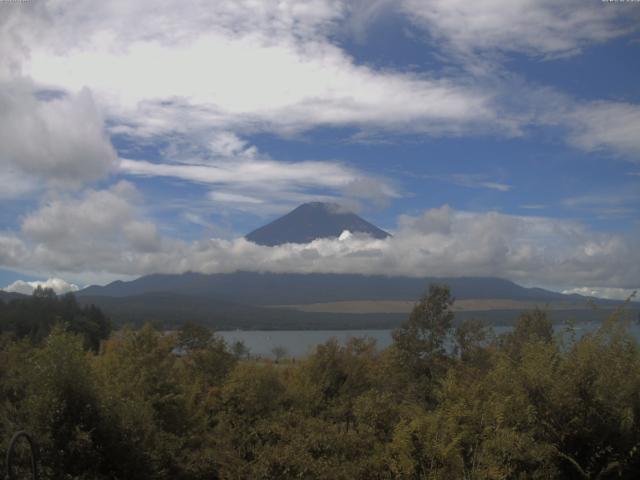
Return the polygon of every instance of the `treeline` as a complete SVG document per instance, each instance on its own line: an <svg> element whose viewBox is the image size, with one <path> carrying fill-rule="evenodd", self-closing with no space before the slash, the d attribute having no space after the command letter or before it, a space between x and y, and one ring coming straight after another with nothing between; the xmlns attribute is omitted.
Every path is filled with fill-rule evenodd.
<svg viewBox="0 0 640 480"><path fill-rule="evenodd" d="M58 297L52 289L37 286L31 297L13 299L6 303L0 299L0 335L4 334L15 340L27 338L33 343L38 343L45 339L56 324L64 324L67 331L82 335L85 347L97 351L101 340L108 338L111 331L111 322L100 309L94 305L80 306L72 292Z"/></svg>
<svg viewBox="0 0 640 480"><path fill-rule="evenodd" d="M432 286L394 336L394 345L380 352L370 339L351 339L345 346L330 340L304 359L292 361L245 360L231 353L224 342L202 327L190 325L171 336L147 327L115 331L96 353L87 350L85 338L58 324L40 343L5 335L0 343L0 450L5 449L10 434L22 428L32 432L40 445L44 478L70 479L458 479L640 478L640 348L629 332L623 309L615 312L596 333L579 336L570 327L559 337L542 311L522 313L512 333L497 338L479 322L466 321L453 330L450 293L446 287Z"/></svg>

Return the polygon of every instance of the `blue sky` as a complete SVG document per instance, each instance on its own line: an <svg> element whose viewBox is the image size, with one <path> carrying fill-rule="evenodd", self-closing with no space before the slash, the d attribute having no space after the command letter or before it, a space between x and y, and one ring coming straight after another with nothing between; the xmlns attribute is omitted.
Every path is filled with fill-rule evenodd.
<svg viewBox="0 0 640 480"><path fill-rule="evenodd" d="M443 0L352 0L194 2L187 7L180 1L114 3L40 2L0 4L0 127L0 198L0 285L57 278L78 286L155 272L259 270L280 271L339 271L417 275L497 275L527 285L621 297L640 286L640 134L640 3L628 2L522 0L518 2ZM340 202L395 235L383 244L357 238L341 244L336 240L270 249L246 243L241 236L308 200Z"/></svg>

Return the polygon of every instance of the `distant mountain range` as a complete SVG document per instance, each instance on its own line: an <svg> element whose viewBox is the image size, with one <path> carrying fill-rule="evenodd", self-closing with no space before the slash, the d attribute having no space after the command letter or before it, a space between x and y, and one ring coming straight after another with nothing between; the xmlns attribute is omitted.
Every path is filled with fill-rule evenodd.
<svg viewBox="0 0 640 480"><path fill-rule="evenodd" d="M512 323L521 310L539 306L550 305L555 322L572 317L581 320L602 320L618 302L597 299L600 310L594 310L587 304L589 298L578 295L566 295L538 288L526 288L504 279L490 277L420 278L349 274L307 274L240 272L221 274L204 274L188 272L181 274L152 274L128 282L117 281L105 286L92 286L76 293L80 303L98 305L117 323L157 322L167 326L177 325L185 321L201 322L218 329L352 329L390 328L399 324L431 283L448 284L457 302L456 318L476 317L495 324ZM352 233L364 233L376 238L387 238L389 234L338 205L315 202L304 204L282 217L248 234L246 239L260 244L273 246L285 243L305 243L319 238L338 237L346 230ZM0 292L0 300L9 301L17 295Z"/></svg>
<svg viewBox="0 0 640 480"><path fill-rule="evenodd" d="M451 287L453 295L465 305L456 313L458 318L473 316L494 323L507 323L516 318L520 310L536 305L559 305L563 319L571 315L588 321L597 317L586 305L587 299L578 295L566 295L537 288L524 288L510 281L497 278L464 277L460 278L418 278L347 274L305 274L241 272L222 274L181 273L148 275L129 282L117 281L103 287L92 286L77 293L81 302L97 304L118 322L158 321L168 326L190 320L206 323L219 329L239 328L284 329L388 328L396 325L406 318L413 302L417 301L431 283L445 283ZM248 234L247 239L261 245L273 246L288 243L307 243L316 239L338 237L346 230L352 233L363 233L379 239L387 238L389 234L336 204L315 202L301 205L289 213ZM602 306L610 306L616 302L599 301Z"/></svg>
<svg viewBox="0 0 640 480"><path fill-rule="evenodd" d="M24 298L25 296L19 293L12 292L8 292L1 290L0 291L0 300L6 302L10 301L14 299Z"/></svg>
<svg viewBox="0 0 640 480"><path fill-rule="evenodd" d="M289 243L308 243L316 239L338 237L346 230L352 233L364 233L374 238L381 239L389 237L389 233L384 231L341 206L337 204L317 202L303 204L287 214L247 234L246 239L260 245L273 246Z"/></svg>
<svg viewBox="0 0 640 480"><path fill-rule="evenodd" d="M218 329L250 328L263 329L294 329L389 328L397 325L408 316L400 307L409 305L418 300L430 283L444 283L450 286L456 299L468 306L455 314L458 319L474 317L496 324L511 323L521 310L537 305L544 308L548 304L554 311L552 317L555 321L572 318L583 320L602 320L618 302L597 299L600 310L593 310L587 303L589 299L578 295L566 295L537 288L525 288L505 279L472 277L456 278L419 278L332 274L294 274L238 272L226 274L201 274L197 273L148 275L129 282L117 281L103 287L93 286L76 293L81 303L93 303L101 307L117 322L134 322L155 321L171 325L188 320L209 324ZM476 310L474 304L480 305Z"/></svg>
<svg viewBox="0 0 640 480"><path fill-rule="evenodd" d="M578 295L567 295L538 288L525 288L507 280L490 277L427 277L421 278L350 274L305 274L240 272L225 274L204 274L190 272L182 274L152 274L129 282L117 281L105 286L92 286L80 291L79 295L122 297L161 292L210 298L223 301L254 305L280 305L359 300L417 300L430 283L444 283L450 286L455 297L459 299L503 299L548 302L586 301L585 297Z"/></svg>

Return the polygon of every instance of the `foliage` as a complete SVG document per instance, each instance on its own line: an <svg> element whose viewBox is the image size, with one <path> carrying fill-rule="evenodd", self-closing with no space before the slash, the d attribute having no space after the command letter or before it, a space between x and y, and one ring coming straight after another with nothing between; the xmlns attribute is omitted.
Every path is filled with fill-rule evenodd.
<svg viewBox="0 0 640 480"><path fill-rule="evenodd" d="M47 337L56 324L64 324L66 330L83 335L85 347L97 351L101 341L107 338L111 331L111 325L109 320L100 309L93 305L81 307L72 292L58 297L52 289L48 289L38 286L31 297L11 300L7 305L0 301L0 334L10 335L14 339L28 338L34 343L40 342Z"/></svg>
<svg viewBox="0 0 640 480"><path fill-rule="evenodd" d="M409 316L408 320L393 332L395 360L395 370L405 371L397 374L406 376L405 382L415 385L413 395L428 403L433 403L435 399L435 390L440 379L448 367L448 357L446 353L445 343L451 332L454 315L451 309L454 302L449 289L446 285L433 284L414 307Z"/></svg>
<svg viewBox="0 0 640 480"><path fill-rule="evenodd" d="M497 338L479 322L467 321L452 330L451 296L445 287L435 286L419 301L407 322L394 333L395 344L381 352L371 340L354 338L344 344L329 340L304 359L278 361L247 359L243 346L228 346L210 330L189 323L177 332L160 332L151 327L115 331L97 352L85 334L63 322L39 332L35 321L19 335L14 328L0 337L0 453L5 450L11 434L21 428L33 433L41 447L44 478L51 479L407 479L460 479L640 478L640 349L622 313L617 311L596 333L559 338L553 331L544 311L523 312L512 332ZM47 295L34 299L35 304L10 306L50 318L46 308L59 309L66 300Z"/></svg>

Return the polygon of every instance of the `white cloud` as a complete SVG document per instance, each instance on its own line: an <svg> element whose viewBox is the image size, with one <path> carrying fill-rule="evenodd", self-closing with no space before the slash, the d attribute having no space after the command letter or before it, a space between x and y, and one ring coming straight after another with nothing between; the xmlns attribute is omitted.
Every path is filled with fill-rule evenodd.
<svg viewBox="0 0 640 480"><path fill-rule="evenodd" d="M347 7L347 13L345 29L358 43L364 43L368 35L370 27L382 16L388 14L394 6L394 0L350 0L349 2L345 2Z"/></svg>
<svg viewBox="0 0 640 480"><path fill-rule="evenodd" d="M17 198L45 184L60 186L76 186L105 177L114 169L117 157L104 129L104 122L99 108L89 90L84 88L69 92L48 89L24 74L25 62L44 40L45 32L60 32L50 26L50 17L43 2L32 2L28 5L2 4L0 18L0 126L0 169L3 173L0 178L0 185L4 186L1 196L5 198Z"/></svg>
<svg viewBox="0 0 640 480"><path fill-rule="evenodd" d="M425 28L428 34L436 40L444 41L449 48L464 54L479 52L520 52L530 55L547 57L572 54L591 44L603 42L630 32L633 22L629 19L637 15L632 5L610 5L599 0L566 0L559 2L552 0L522 0L505 2L500 0L479 0L471 2L464 0L402 0L401 7L416 24Z"/></svg>
<svg viewBox="0 0 640 480"><path fill-rule="evenodd" d="M566 117L570 128L569 142L577 147L587 151L592 151L605 149L614 151L625 156L633 161L640 161L640 115L640 105L629 103L600 101L579 105Z"/></svg>
<svg viewBox="0 0 640 480"><path fill-rule="evenodd" d="M242 194L229 192L219 191L213 191L209 193L209 196L212 200L225 203L240 204L260 204L264 202L261 199Z"/></svg>
<svg viewBox="0 0 640 480"><path fill-rule="evenodd" d="M510 82L498 82L495 88L501 92L501 99L505 103L504 110L510 112L513 123L521 126L523 132L527 132L525 127L548 127L552 135L563 135L567 144L587 152L601 152L612 153L624 160L638 162L640 150L640 141L636 133L640 128L640 104L620 101L591 101L577 100L555 88L539 86L513 77Z"/></svg>
<svg viewBox="0 0 640 480"><path fill-rule="evenodd" d="M586 208L606 206L618 206L626 204L633 201L635 199L635 195L620 191L613 194L594 194L594 193L569 197L564 199L562 202L565 206L573 208Z"/></svg>
<svg viewBox="0 0 640 480"><path fill-rule="evenodd" d="M619 288L575 287L567 290L563 290L562 293L567 294L577 294L585 296L616 300L625 300L631 297L634 292L639 292L640 288L626 289ZM638 301L637 294L632 300Z"/></svg>
<svg viewBox="0 0 640 480"><path fill-rule="evenodd" d="M474 124L477 128L487 122L502 130L501 123L491 105L491 97L485 93L451 80L425 78L410 74L378 72L364 66L358 66L338 48L328 43L298 44L292 39L282 39L280 44L254 38L240 39L212 34L204 34L192 43L167 46L153 42L130 45L125 49L71 53L65 57L48 54L33 54L28 70L35 79L73 91L90 84L117 124L112 130L147 136L207 128L271 131L287 134L325 125L333 126L352 125L371 128L407 129L438 134L455 134Z"/></svg>
<svg viewBox="0 0 640 480"><path fill-rule="evenodd" d="M352 205L357 205L357 202L353 202L349 199L341 198L336 196L310 192L306 193L299 191L273 189L256 187L250 190L252 195L246 195L247 189L240 188L223 190L217 190L210 192L207 196L215 205L218 210L230 213L243 212L264 217L280 215L284 214L303 203L315 201L328 202L334 202L338 201Z"/></svg>
<svg viewBox="0 0 640 480"><path fill-rule="evenodd" d="M162 164L136 160L122 159L120 170L130 175L143 176L161 176L178 178L198 183L213 184L219 184L250 185L260 183L268 185L272 188L283 187L289 184L297 186L338 188L344 186L357 177L357 173L351 169L340 165L327 162L316 162L312 161L287 163L270 160L225 162L214 165L202 165Z"/></svg>
<svg viewBox="0 0 640 480"><path fill-rule="evenodd" d="M493 212L482 214L460 212L445 207L430 210L420 217L403 217L393 237L385 240L374 240L357 234L342 240L318 240L305 245L286 245L272 248L259 246L241 239L223 241L214 239L184 245L172 260L164 257L164 268L176 272L185 269L211 273L239 270L257 270L287 272L332 272L421 276L480 275L494 275L528 283L563 285L581 283L585 285L627 287L637 281L640 263L633 241L622 236L595 233L580 223L544 218L505 215Z"/></svg>
<svg viewBox="0 0 640 480"><path fill-rule="evenodd" d="M287 36L306 39L324 36L334 29L335 22L344 15L344 4L336 0L308 0L304 2L285 0L220 0L212 3L206 0L194 0L187 6L179 0L164 0L160 2L137 2L133 4L125 0L115 0L98 4L78 4L72 0L59 0L55 2L38 2L50 21L60 22L59 32L44 31L41 35L57 50L66 49L91 35L106 43L111 40L111 36L119 36L126 44L156 36L160 42L168 44L185 43L204 31L213 31L242 36L261 34L265 38ZM112 21L119 18L119 22Z"/></svg>
<svg viewBox="0 0 640 480"><path fill-rule="evenodd" d="M240 210L256 213L275 213L300 203L311 201L335 201L339 199L355 207L361 202L367 202L382 206L400 195L390 181L372 176L355 169L336 162L318 161L278 162L258 153L256 149L251 148L251 154L233 159L223 158L208 158L198 164L176 163L155 163L139 160L121 159L120 170L130 176L153 177L171 177L217 187L208 194L209 199L221 205L227 205ZM199 162L195 157L188 161Z"/></svg>
<svg viewBox="0 0 640 480"><path fill-rule="evenodd" d="M495 182L480 182L479 185L481 187L500 191L504 192L508 191L512 189L512 186L508 184L501 183Z"/></svg>
<svg viewBox="0 0 640 480"><path fill-rule="evenodd" d="M125 182L120 182L107 190L88 190L80 196L64 196L53 200L25 217L22 223L21 232L25 242L30 248L30 263L46 270L59 271L78 271L84 269L103 271L110 271L115 263L120 262L124 265L131 263L134 256L136 264L144 257L160 251L162 243L156 224L140 219L140 214L132 204L136 199L137 193L132 184Z"/></svg>
<svg viewBox="0 0 640 480"><path fill-rule="evenodd" d="M318 0L309 4L297 2L199 2L192 8L185 8L182 2L167 1L160 4L125 6L120 1L111 7L102 6L89 13L87 7L77 2L66 2L50 12L57 30L75 32L58 35L50 42L35 42L22 70L39 82L76 92L88 84L107 111L112 122L111 131L147 136L178 132L244 131L273 131L286 134L325 125L352 125L368 128L389 128L441 134L456 134L473 125L480 129L490 123L498 130L508 130L492 107L492 96L460 81L379 70L360 65L329 41L329 36L344 19L347 11L343 2ZM140 25L139 18L145 18L144 25Z"/></svg>
<svg viewBox="0 0 640 480"><path fill-rule="evenodd" d="M155 4L114 1L90 7L78 2L39 2L29 15L14 12L3 22L2 39L12 46L11 69L5 64L7 115L12 114L13 124L6 119L0 159L51 183L79 184L100 178L117 169L130 176L166 176L217 187L210 197L219 204L247 210L249 197L256 199L257 211L272 212L302 198L322 200L339 197L355 206L364 201L384 205L399 194L391 184L333 162L279 162L263 155L241 138L248 133L264 131L286 135L327 125L424 132L436 134L457 134L474 125L482 129L494 124L508 132L513 128L493 111L492 96L459 81L409 73L383 71L360 65L328 39L347 16L355 14L350 5L334 0L303 2L270 1L194 2L187 9L182 2L169 0ZM170 139L158 163L124 159L120 165L104 132L103 111L110 133L131 135L138 142ZM43 100L34 95L38 89L56 90L57 94Z"/></svg>
<svg viewBox="0 0 640 480"><path fill-rule="evenodd" d="M4 168L17 170L26 175L56 183L75 184L98 179L105 176L114 168L117 158L109 141L104 132L102 119L89 91L83 89L77 94L67 95L57 98L41 100L36 97L33 86L28 83L0 82L0 163Z"/></svg>
<svg viewBox="0 0 640 480"><path fill-rule="evenodd" d="M0 232L0 265L6 267L17 267L27 260L28 252L27 248L22 240L12 232Z"/></svg>
<svg viewBox="0 0 640 480"><path fill-rule="evenodd" d="M17 280L3 289L8 292L14 292L27 295L31 295L36 288L39 287L51 289L57 294L62 294L72 292L79 290L78 286L72 283L69 283L63 279L59 278L50 278L45 281L29 281Z"/></svg>
<svg viewBox="0 0 640 480"><path fill-rule="evenodd" d="M357 62L334 43L333 36L347 25L360 31L375 17L393 7L388 1L350 3L336 0L315 0L310 2L254 1L193 2L187 7L177 0L166 0L160 3L114 1L89 6L77 1L39 2L31 17L14 14L4 36L22 56L6 69L11 79L32 77L35 87L65 90L66 95L43 102L25 92L27 111L9 134L10 158L19 158L20 166L53 180L78 182L99 178L113 169L116 160L104 134L100 114L104 111L110 133L130 135L139 141L171 140L158 165L127 159L121 167L129 174L173 176L191 181L217 183L225 175L226 163L242 160L232 171L266 168L267 174L278 169L278 189L299 190L300 170L315 164L302 162L296 166L263 158L241 138L255 132L270 132L286 136L324 126L352 126L362 130L435 135L485 134L522 135L524 126L560 122L569 127L571 144L589 150L604 147L637 152L636 139L628 136L633 124L620 125L631 113L603 111L583 116L579 107L551 120L542 118L531 105L512 104L512 93L500 83L470 81L461 77L377 69ZM454 2L436 0L432 2L404 2L404 8L433 35L462 50L471 48L520 50L537 54L558 54L576 50L580 45L607 40L623 32L616 26L620 11L593 4L538 2ZM355 179L349 191L377 192L374 200L382 205L394 196L381 181L372 190L357 187L371 179ZM501 182L475 180L474 186L505 191L511 187ZM604 116L625 113L609 127L591 134ZM42 130L54 132L51 142L25 142L25 137L47 139ZM291 175L296 176L293 187L286 184ZM25 121L40 116L43 121L30 123ZM63 116L68 122L53 122ZM53 152L43 160L43 152Z"/></svg>
<svg viewBox="0 0 640 480"><path fill-rule="evenodd" d="M528 284L549 285L578 285L601 288L633 288L640 276L640 257L633 236L595 232L582 223L542 217L505 215L496 212L476 213L457 211L447 206L429 210L417 217L402 216L392 238L377 240L356 234L340 239L321 239L307 244L266 247L257 245L240 238L225 240L215 238L191 242L160 238L154 225L139 218L125 197L131 196L130 186L120 184L109 191L89 192L79 199L53 202L25 219L22 229L24 238L21 255L23 267L57 272L66 278L92 275L127 276L161 272L172 273L191 271L211 273L241 270L283 272L329 272L421 276L499 276Z"/></svg>
<svg viewBox="0 0 640 480"><path fill-rule="evenodd" d="M637 216L639 211L638 204L638 200L640 197L640 190L632 188L619 188L616 192L594 193L574 196L566 198L561 202L563 206L578 212L587 212L598 217L607 219Z"/></svg>
<svg viewBox="0 0 640 480"><path fill-rule="evenodd" d="M44 182L75 185L100 179L116 169L131 177L171 177L205 185L211 190L207 198L220 206L239 210L275 213L302 201L343 199L382 203L400 195L388 179L379 179L337 162L316 161L282 162L269 158L243 139L253 132L271 132L286 136L324 126L347 126L369 131L435 135L477 134L520 135L531 124L566 128L569 143L586 151L609 150L637 159L639 118L637 105L620 102L579 103L554 91L495 80L386 70L360 64L332 41L346 19L359 31L386 6L384 1L354 4L335 0L287 1L195 1L133 2L121 0L94 3L62 0L34 2L0 19L0 183L9 186L4 197L19 197ZM628 287L638 278L638 254L625 236L597 233L580 224L544 218L458 212L445 208L432 210L417 218L403 217L393 239L374 241L354 235L337 244L326 239L309 245L267 248L243 241L214 239L191 243L161 237L158 227L135 209L136 191L130 184L121 183L109 189L49 196L49 202L23 219L21 233L0 232L0 264L71 273L86 272L101 278L163 271L261 269L280 271L358 271L364 273L497 275L549 284ZM584 46L624 34L618 22L628 7L573 0L564 3L528 0L520 2L435 0L429 2L405 1L404 8L449 52L455 51L465 62L476 53L515 52L547 57L574 53ZM159 163L124 159L119 165L104 129L150 142L170 139ZM457 175L447 179L460 185L506 191L512 186L486 177ZM57 90L57 95L37 95L42 89Z"/></svg>
<svg viewBox="0 0 640 480"><path fill-rule="evenodd" d="M38 186L38 182L36 181L27 174L17 171L13 168L6 168L0 171L0 200L18 199L34 192Z"/></svg>
<svg viewBox="0 0 640 480"><path fill-rule="evenodd" d="M41 2L28 14L10 14L0 39L9 43L13 54L5 62L5 71L30 77L38 85L74 93L57 101L68 102L87 86L107 116L110 131L147 139L175 137L179 148L171 160L178 161L186 145L196 143L227 157L250 156L252 147L244 145L240 136L256 132L274 132L285 136L323 126L352 126L369 131L379 130L439 136L489 132L494 135L520 135L525 125L545 123L536 112L535 99L523 106L511 96L522 96L522 91L511 92L506 85L453 76L448 77L378 69L358 63L334 43L335 35L346 27L361 30L377 16L397 7L392 1L346 2L337 0L289 1L192 1L188 7L176 0L135 3L117 0L94 5L71 1ZM570 0L560 3L547 0L524 0L519 2L444 0L406 0L399 7L432 35L461 53L478 50L519 51L537 55L559 55L577 51L584 45L605 41L628 32L619 22L636 14L624 5L607 5L597 1ZM635 124L623 123L630 115L635 123L635 106L607 106L586 105L591 113L583 117L580 105L566 117L572 144L587 150L608 147L637 153L636 140L628 134ZM100 152L99 141L100 120L81 122L77 124L91 126L84 156L109 157L108 149ZM94 177L104 173L112 159L104 163L74 163L76 175ZM79 117L91 110L87 105L70 109ZM613 120L612 127L596 128L606 117ZM53 102L38 102L38 109L52 108ZM504 188L501 183L486 187ZM65 114L57 111L48 116Z"/></svg>
<svg viewBox="0 0 640 480"><path fill-rule="evenodd" d="M503 192L506 192L512 189L512 186L508 184L489 180L488 176L484 174L450 174L446 175L427 175L424 177L451 183L455 185L473 188L482 188L495 190Z"/></svg>
<svg viewBox="0 0 640 480"><path fill-rule="evenodd" d="M231 132L216 132L210 139L208 145L207 144L209 151L217 157L228 158L238 158L238 157L250 159L255 157L257 153L257 150L255 146L250 146L235 134Z"/></svg>
<svg viewBox="0 0 640 480"><path fill-rule="evenodd" d="M371 176L361 175L347 183L342 189L343 193L346 197L354 200L354 202L349 204L353 209L360 210L362 207L360 203L373 204L379 207L387 206L391 199L398 198L402 196L396 189L390 181Z"/></svg>

